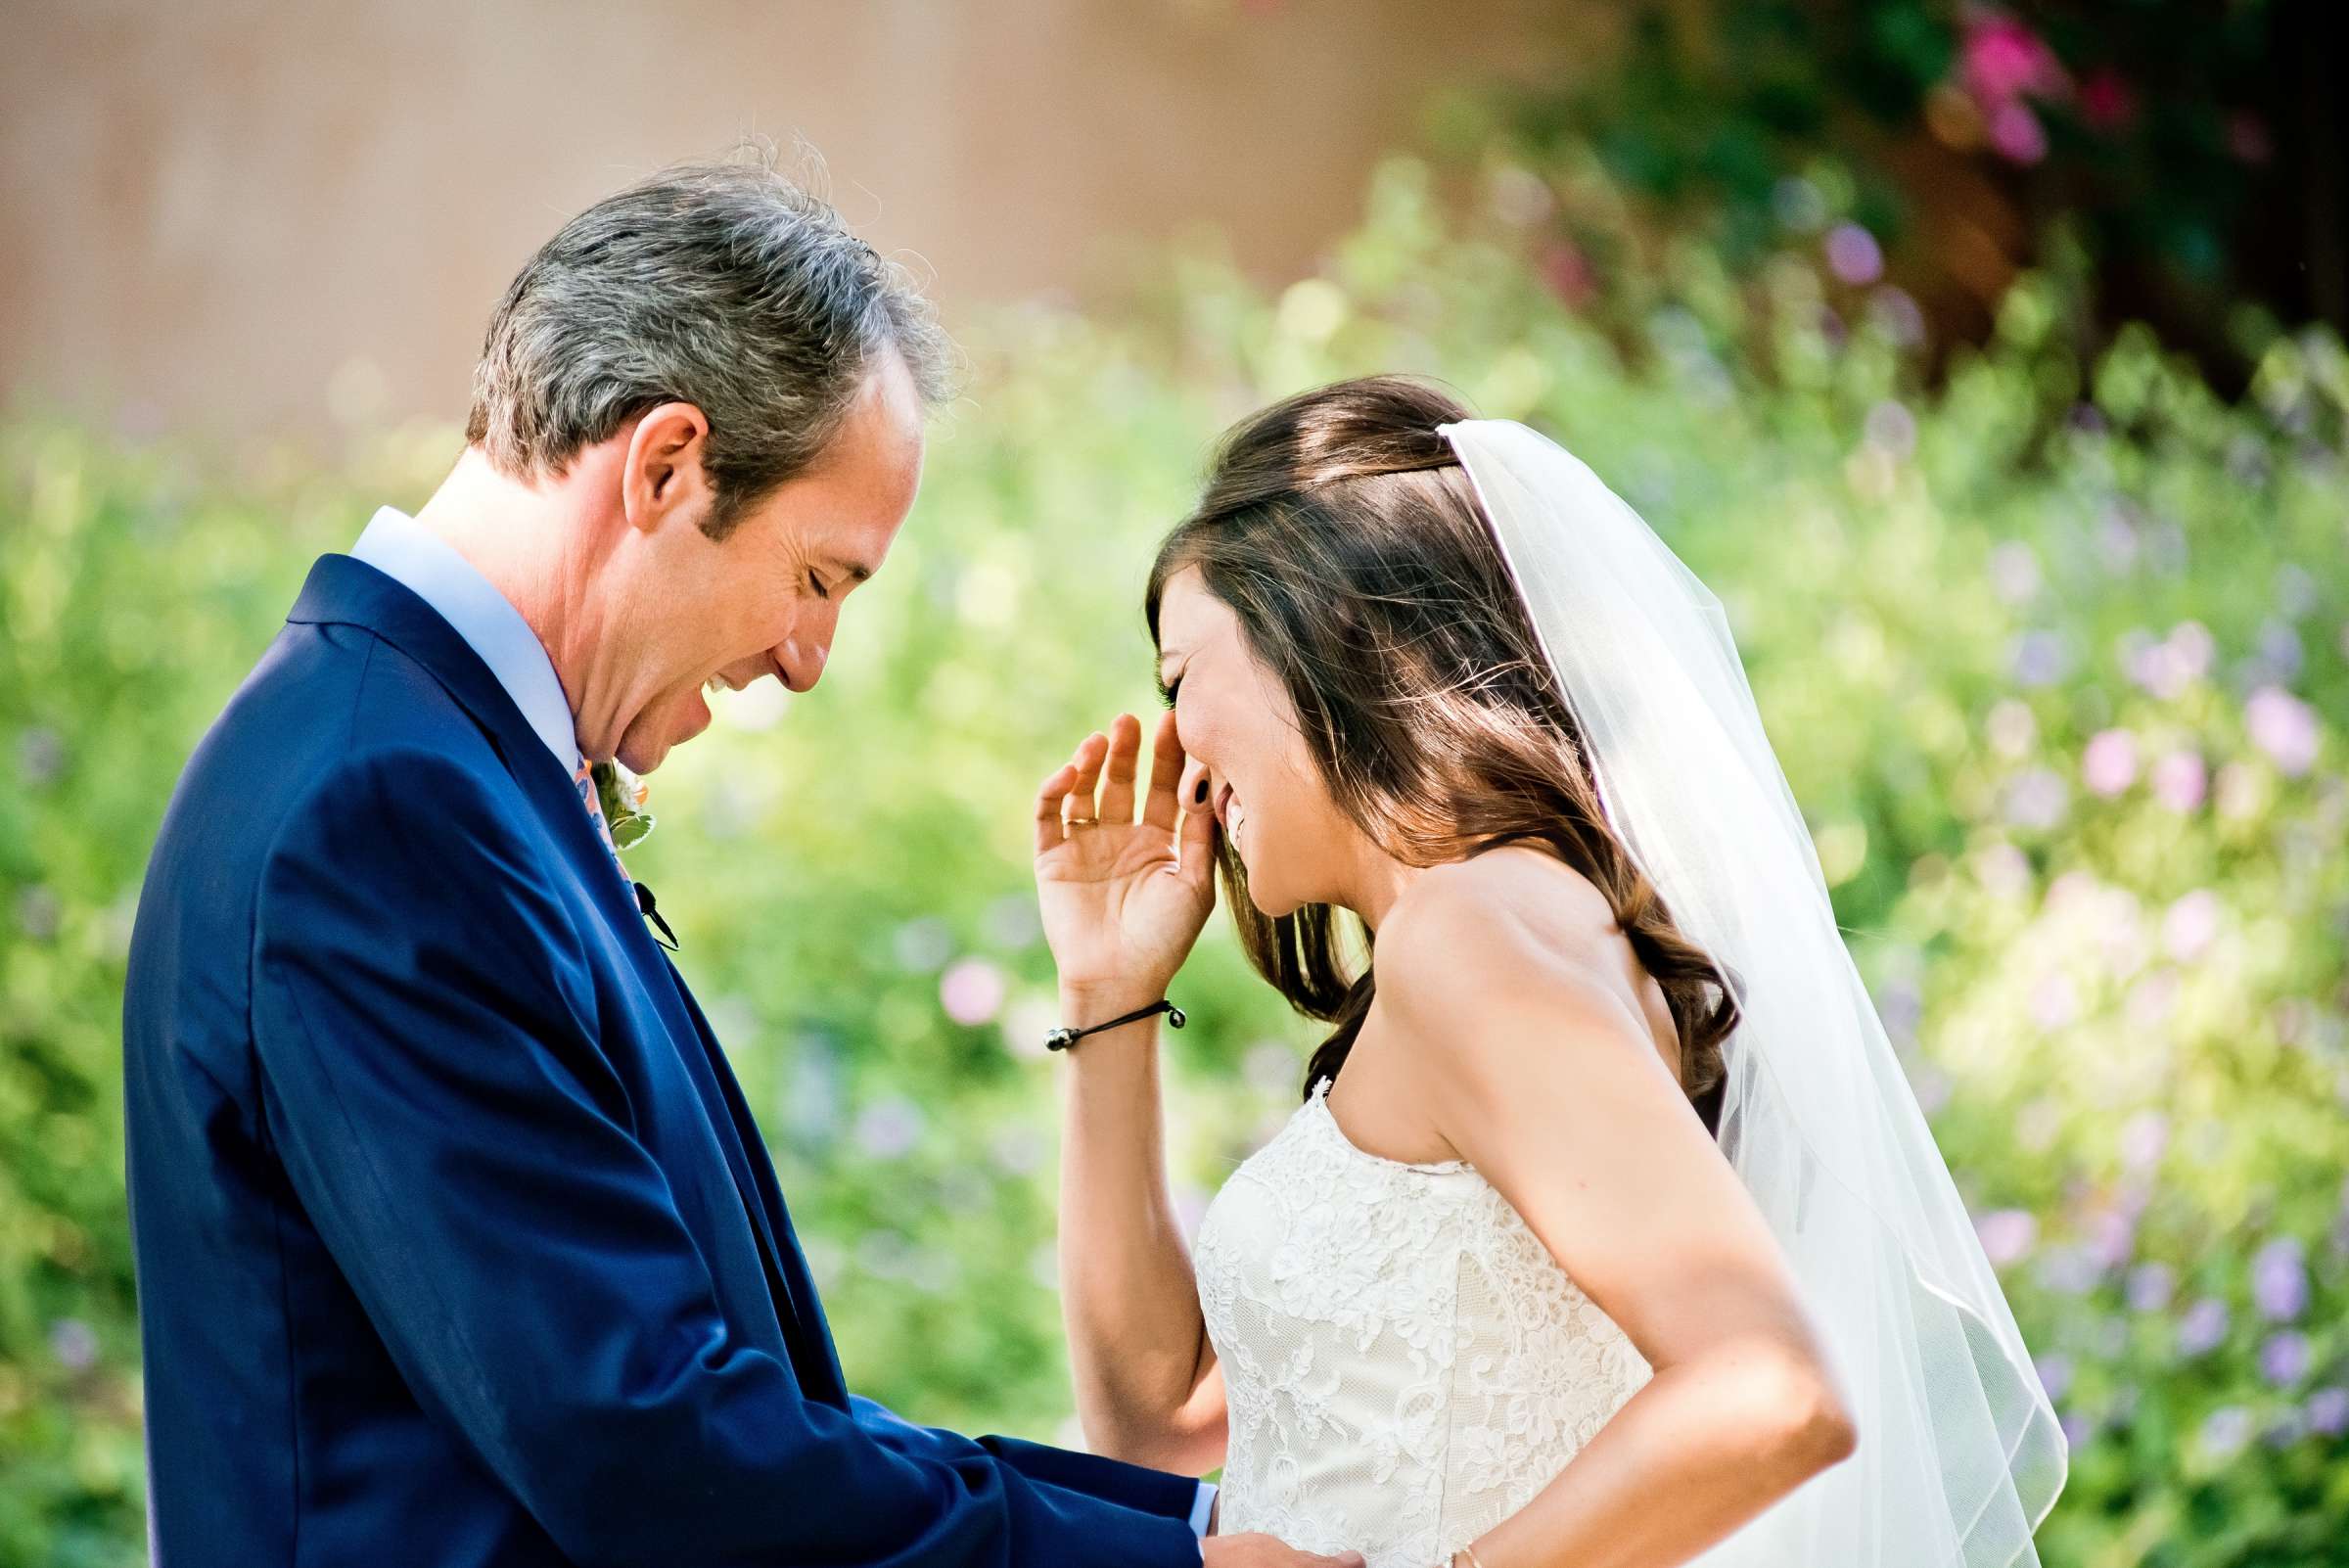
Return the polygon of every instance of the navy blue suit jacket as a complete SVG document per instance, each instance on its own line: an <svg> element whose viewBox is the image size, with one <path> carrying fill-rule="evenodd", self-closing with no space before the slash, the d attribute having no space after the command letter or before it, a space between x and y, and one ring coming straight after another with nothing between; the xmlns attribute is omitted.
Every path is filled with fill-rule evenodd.
<svg viewBox="0 0 2349 1568"><path fill-rule="evenodd" d="M153 853L130 955L124 1021L128 1176L143 1323L153 1543L163 1568L274 1568L278 1565L953 1565L1195 1568L1194 1481L1006 1439L972 1440L909 1425L848 1394L820 1305L758 1131L708 1023L644 924L568 776L472 648L419 597L351 557L317 562L287 626L187 764Z"/></svg>

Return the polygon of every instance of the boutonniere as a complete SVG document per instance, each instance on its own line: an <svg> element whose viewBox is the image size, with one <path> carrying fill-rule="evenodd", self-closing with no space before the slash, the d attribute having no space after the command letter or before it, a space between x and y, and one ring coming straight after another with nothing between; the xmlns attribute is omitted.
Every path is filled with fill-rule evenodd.
<svg viewBox="0 0 2349 1568"><path fill-rule="evenodd" d="M650 791L644 781L613 761L598 761L592 764L591 775L608 830L617 849L624 851L643 840L654 828L656 819L643 808Z"/></svg>

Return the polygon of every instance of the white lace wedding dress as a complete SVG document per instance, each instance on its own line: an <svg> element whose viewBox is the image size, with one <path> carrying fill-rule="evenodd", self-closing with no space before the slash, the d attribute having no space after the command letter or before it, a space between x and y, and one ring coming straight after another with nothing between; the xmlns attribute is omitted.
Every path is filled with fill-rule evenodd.
<svg viewBox="0 0 2349 1568"><path fill-rule="evenodd" d="M1241 1166L1208 1209L1194 1256L1205 1319L1223 1372L1230 1418L1219 1531L1267 1531L1299 1549L1363 1551L1371 1568L1429 1568L1524 1505L1650 1376L1650 1368L1618 1327L1571 1281L1510 1205L1466 1162L1409 1165L1371 1155L1351 1144L1326 1109L1324 1081L1271 1142Z"/></svg>

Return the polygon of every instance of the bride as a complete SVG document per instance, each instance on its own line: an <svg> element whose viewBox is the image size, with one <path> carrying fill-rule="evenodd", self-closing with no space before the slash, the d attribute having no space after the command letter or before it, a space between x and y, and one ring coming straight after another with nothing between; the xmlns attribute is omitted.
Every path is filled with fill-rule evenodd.
<svg viewBox="0 0 2349 1568"><path fill-rule="evenodd" d="M1740 1568L2000 1568L2038 1561L2030 1536L2063 1483L2064 1447L2010 1314L1838 934L1807 834L1763 731L1717 602L1588 467L1523 425L1480 420L1423 384L1389 376L1334 385L1260 411L1225 438L1198 509L1161 547L1146 600L1169 708L1140 780L1141 725L1123 715L1040 786L1036 862L1070 1059L1062 1174L1061 1279L1081 1420L1098 1451L1192 1474L1222 1468L1217 1529L1267 1532L1304 1550L1363 1552L1371 1568L1658 1568L1694 1559ZM1212 905L1218 865L1251 961L1299 1012L1328 1023L1294 1118L1223 1186L1188 1253L1166 1187L1155 1022Z"/></svg>

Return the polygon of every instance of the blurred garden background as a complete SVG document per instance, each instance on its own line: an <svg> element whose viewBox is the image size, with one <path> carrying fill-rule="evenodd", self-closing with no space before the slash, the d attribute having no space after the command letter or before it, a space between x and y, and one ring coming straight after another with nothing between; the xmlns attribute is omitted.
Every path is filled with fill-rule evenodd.
<svg viewBox="0 0 2349 1568"><path fill-rule="evenodd" d="M1942 0L1767 0L1492 8L1481 55L1404 7L1155 0L1129 9L1182 42L1169 73L1223 58L1222 86L1175 83L1152 101L1266 139L1202 186L1129 124L1106 139L1141 210L1162 179L1178 224L1101 233L1082 276L1042 252L973 287L934 253L971 385L935 436L923 499L884 576L858 598L816 693L743 692L650 782L661 830L635 852L761 1118L857 1387L925 1421L1076 1442L1053 1291L1051 992L1024 858L1033 784L1090 727L1154 701L1137 599L1153 541L1183 510L1216 431L1269 396L1372 368L1439 375L1489 414L1532 420L1590 460L1721 593L1859 957L2065 1421L2074 1468L2040 1546L2061 1568L2304 1568L2349 1557L2349 356L2344 354L2343 118L2311 2L2089 0L2000 9ZM183 758L272 634L314 554L345 547L378 503L419 504L454 456L470 349L503 278L563 216L631 171L567 164L578 201L530 207L454 318L391 324L325 285L297 300L268 388L197 361L142 393L139 354L207 341L203 298L53 299L50 314L112 309L105 335L12 305L0 486L0 1565L122 1568L145 1560L136 1303L123 1207L118 1018L123 956L147 849ZM1172 1040L1177 1192L1188 1216L1297 1101L1309 1033L1255 984L1220 921L1179 985L1193 1026ZM1443 62L1382 82L1376 113L1332 90L1333 148L1291 153L1261 102L1292 59ZM831 165L838 188L885 195L892 241L919 244L925 143ZM647 164L794 122L781 90L659 152ZM141 196L98 181L51 227L76 235ZM106 36L88 20L43 23L82 70L106 70ZM21 222L5 238L53 283L78 264ZM1098 13L1038 7L1103 48ZM9 179L37 182L12 110ZM206 244L202 213L179 212L172 244ZM127 37L140 8L94 8Z"/></svg>

